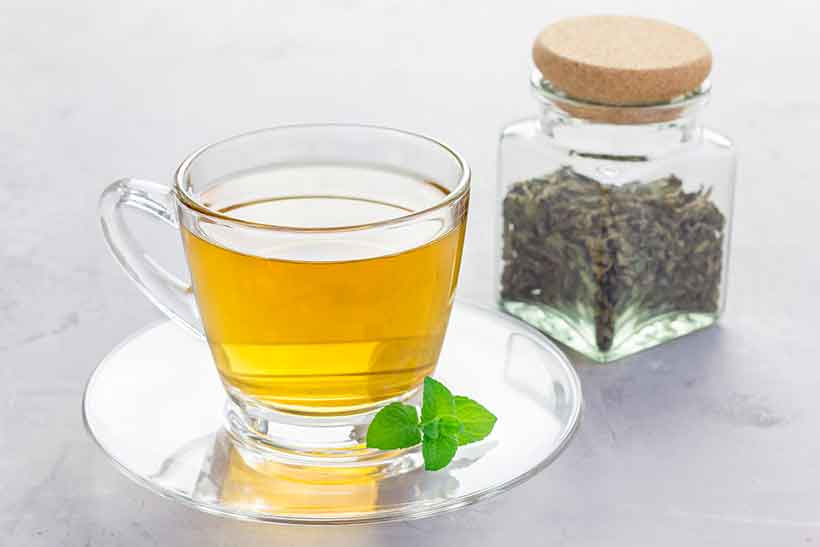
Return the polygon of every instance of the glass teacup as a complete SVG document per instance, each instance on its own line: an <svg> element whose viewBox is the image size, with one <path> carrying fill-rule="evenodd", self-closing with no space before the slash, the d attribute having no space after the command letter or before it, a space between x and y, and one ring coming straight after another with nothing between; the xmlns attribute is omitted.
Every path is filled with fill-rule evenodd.
<svg viewBox="0 0 820 547"><path fill-rule="evenodd" d="M207 341L229 398L228 431L240 446L300 464L337 466L381 464L391 457L363 448L364 431L373 414L390 402L414 398L425 375L433 373L444 339L458 277L468 204L470 172L466 162L456 152L434 139L394 129L355 125L300 125L267 129L234 137L200 149L181 162L173 188L134 179L121 180L108 187L101 199L101 218L106 240L120 264L151 300L170 317ZM131 207L180 229L192 282L177 279L152 260L129 231L122 212Z"/></svg>

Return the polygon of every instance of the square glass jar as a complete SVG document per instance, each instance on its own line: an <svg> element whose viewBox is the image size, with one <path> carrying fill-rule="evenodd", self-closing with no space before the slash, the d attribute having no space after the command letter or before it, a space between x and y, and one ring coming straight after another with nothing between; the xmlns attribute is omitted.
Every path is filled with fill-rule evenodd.
<svg viewBox="0 0 820 547"><path fill-rule="evenodd" d="M535 71L531 83L541 108L538 116L508 124L501 132L498 157L498 255L496 275L499 307L597 362L609 362L714 324L725 307L736 156L729 139L700 125L698 115L709 96L708 80L696 91L672 101L645 106L609 106L567 98Z"/></svg>

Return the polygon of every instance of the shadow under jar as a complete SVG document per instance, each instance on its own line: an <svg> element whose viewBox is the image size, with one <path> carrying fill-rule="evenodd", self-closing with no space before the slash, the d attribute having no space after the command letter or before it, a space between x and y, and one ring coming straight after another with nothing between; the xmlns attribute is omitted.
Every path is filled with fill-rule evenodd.
<svg viewBox="0 0 820 547"><path fill-rule="evenodd" d="M699 115L710 94L711 53L705 43L694 33L664 22L632 17L599 16L567 19L547 27L536 39L533 52L536 67L530 83L540 107L539 116L510 124L502 131L499 149L500 252L497 275L501 308L594 360L606 363L714 324L724 309L736 159L732 145L725 137L700 125Z"/></svg>

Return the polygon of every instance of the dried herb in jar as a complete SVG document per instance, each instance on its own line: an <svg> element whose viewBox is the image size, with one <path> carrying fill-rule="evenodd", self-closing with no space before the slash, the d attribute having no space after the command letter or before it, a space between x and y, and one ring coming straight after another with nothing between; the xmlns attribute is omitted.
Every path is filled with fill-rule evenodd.
<svg viewBox="0 0 820 547"><path fill-rule="evenodd" d="M606 185L564 166L550 175L514 183L503 200L503 269L501 279L501 302L521 302L545 307L564 316L593 324L597 349L602 352L611 350L618 324L631 321L640 321L674 312L717 313L719 308L725 217L711 199L709 190L686 192L680 179L672 175L649 182L635 182L618 186Z"/></svg>

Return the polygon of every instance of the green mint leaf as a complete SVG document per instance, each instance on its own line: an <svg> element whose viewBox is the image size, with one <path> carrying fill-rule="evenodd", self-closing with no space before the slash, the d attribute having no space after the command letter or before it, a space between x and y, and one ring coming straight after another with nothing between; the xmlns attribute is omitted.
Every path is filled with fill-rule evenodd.
<svg viewBox="0 0 820 547"><path fill-rule="evenodd" d="M455 409L455 415L463 428L456 436L459 445L463 445L482 440L490 434L497 420L496 416L491 413L484 407L475 401L467 397L461 396L454 397Z"/></svg>
<svg viewBox="0 0 820 547"><path fill-rule="evenodd" d="M422 429L425 438L436 439L439 435L439 427L441 419L440 418L436 418L432 420L423 424Z"/></svg>
<svg viewBox="0 0 820 547"><path fill-rule="evenodd" d="M425 423L421 426L423 434L427 437L435 439L440 435L445 435L457 439L457 435L463 431L464 427L456 416L439 416L430 421Z"/></svg>
<svg viewBox="0 0 820 547"><path fill-rule="evenodd" d="M368 448L374 448L386 450L411 447L421 442L421 433L419 429L417 412L414 406L394 402L381 409L376 415L368 428L366 438L366 444Z"/></svg>
<svg viewBox="0 0 820 547"><path fill-rule="evenodd" d="M422 424L428 422L439 416L450 415L454 415L455 411L455 404L453 395L444 385L428 376L424 378L423 395L423 403L421 415Z"/></svg>
<svg viewBox="0 0 820 547"><path fill-rule="evenodd" d="M490 411L472 399L462 396L454 396L444 385L429 377L425 377L422 398L421 423L415 407L397 402L389 404L378 412L368 428L366 442L369 448L387 450L411 447L421 443L426 470L435 471L443 468L451 462L459 446L478 441L488 436L492 431L497 419Z"/></svg>
<svg viewBox="0 0 820 547"><path fill-rule="evenodd" d="M451 437L439 435L436 439L425 436L422 446L422 452L425 464L425 469L429 471L433 471L441 469L451 462L456 452L458 445L457 440Z"/></svg>
<svg viewBox="0 0 820 547"><path fill-rule="evenodd" d="M440 435L443 435L458 439L458 435L464 431L464 426L458 418L454 416L443 416L438 419Z"/></svg>

